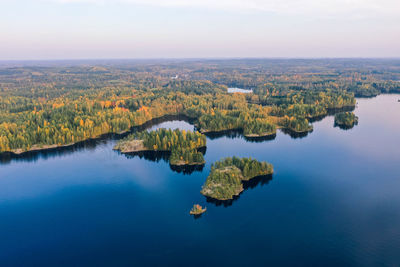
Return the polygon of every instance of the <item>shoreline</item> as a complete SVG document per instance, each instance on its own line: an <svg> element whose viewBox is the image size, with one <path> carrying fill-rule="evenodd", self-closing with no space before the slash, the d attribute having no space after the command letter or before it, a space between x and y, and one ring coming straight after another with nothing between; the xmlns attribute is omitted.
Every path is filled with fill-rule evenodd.
<svg viewBox="0 0 400 267"><path fill-rule="evenodd" d="M243 134L244 137L249 138L257 138L272 137L276 135L276 130L275 132L259 134Z"/></svg>
<svg viewBox="0 0 400 267"><path fill-rule="evenodd" d="M224 202L228 202L233 200L241 195L247 188L245 188L245 184L257 179L257 178L270 177L274 174L274 171L270 172L272 173L261 174L247 179L242 180L242 188L240 188L240 190L236 192L235 193L232 197L233 198L217 198L204 194L200 191L201 194L207 198L212 200Z"/></svg>
<svg viewBox="0 0 400 267"><path fill-rule="evenodd" d="M165 154L169 154L173 151L169 150L155 150L147 148L143 146L143 140L131 140L130 142L137 143L132 145L133 146L126 150L121 150L115 147L111 150L117 151L122 154L134 155L138 155L141 153L146 153L159 154L157 153ZM186 163L186 162L182 160L183 161L179 161L173 162L169 161L169 164L173 167L178 167L193 166L193 167L206 165L205 164L205 159L201 162L196 162ZM207 148L207 146L203 146L199 147L194 148L198 151Z"/></svg>
<svg viewBox="0 0 400 267"><path fill-rule="evenodd" d="M34 144L30 149L21 151L23 149L15 149L10 151L6 151L0 152L0 155L10 154L12 155L21 156L25 154L53 150L59 148L65 148L72 147L81 143L90 141L101 140L110 137L115 136L119 137L117 139L121 138L125 135L135 131L137 128L144 130L151 126L151 124L156 123L161 123L166 121L182 119L189 122L194 119L186 115L178 114L168 114L160 117L153 118L139 125L132 126L131 128L123 131L117 132L112 132L106 133L93 137L71 143L60 145L56 144L48 145Z"/></svg>
<svg viewBox="0 0 400 267"><path fill-rule="evenodd" d="M13 150L0 152L0 155L4 155L9 154L17 156L21 156L25 154L38 152L45 151L50 151L59 148L65 148L74 146L88 141L92 141L99 140L112 136L122 137L126 134L133 132L136 129L140 129L145 130L150 126L158 121L163 122L173 120L182 120L186 121L196 127L196 124L193 122L197 119L183 114L167 114L162 116L151 119L139 125L132 126L131 128L117 133L111 132L102 134L98 136L92 137L72 143L64 144L60 145L56 144L48 145L35 144L29 150L15 149ZM241 133L244 137L256 139L266 137L273 137L275 134L257 135L243 135L243 128L233 128L231 129L224 129L216 131L213 131L201 129L196 129L201 133L206 134L222 134L225 132L233 131L237 131ZM292 133L297 134L303 134L308 133L313 131L313 129L308 130L304 131L296 131L288 128L280 127L277 124L277 129L286 130ZM332 115L328 113L346 109L354 109L356 105L352 106L345 106L341 108L327 108L328 112L327 116Z"/></svg>
<svg viewBox="0 0 400 267"><path fill-rule="evenodd" d="M202 162L200 163L201 162L185 163L180 162L178 163L171 163L170 161L170 165L173 166L177 167L192 166L200 166L205 165L205 161Z"/></svg>

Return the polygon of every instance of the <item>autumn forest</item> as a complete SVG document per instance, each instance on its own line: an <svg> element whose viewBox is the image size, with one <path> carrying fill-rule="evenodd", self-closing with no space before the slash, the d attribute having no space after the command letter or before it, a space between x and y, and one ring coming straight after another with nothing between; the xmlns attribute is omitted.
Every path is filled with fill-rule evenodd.
<svg viewBox="0 0 400 267"><path fill-rule="evenodd" d="M356 102L355 97L368 97L383 93L400 92L400 67L398 63L387 60L335 60L242 60L208 60L134 61L90 62L72 66L67 62L54 65L50 64L39 67L21 67L14 63L0 65L0 152L9 152L20 153L27 151L67 145L111 133L123 133L135 126L141 125L153 119L169 115L183 115L194 120L197 128L201 133L218 132L228 130L240 130L247 137L260 137L275 134L278 129L284 129L289 132L296 133L308 132L312 130L311 120L325 116L332 111L354 108ZM251 94L227 93L227 87L238 87L254 90Z"/></svg>

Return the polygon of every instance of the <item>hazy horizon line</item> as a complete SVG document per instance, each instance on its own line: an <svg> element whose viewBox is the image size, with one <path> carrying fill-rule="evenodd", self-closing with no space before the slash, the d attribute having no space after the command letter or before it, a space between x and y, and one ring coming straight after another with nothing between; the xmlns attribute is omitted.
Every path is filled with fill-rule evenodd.
<svg viewBox="0 0 400 267"><path fill-rule="evenodd" d="M124 61L135 60L139 61L148 60L226 60L257 59L309 59L307 60L313 59L317 60L326 59L400 59L400 56L385 56L355 57L348 57L344 56L332 57L333 56L327 57L280 57L254 57L248 56L250 57L146 57L128 58L116 58L118 57L112 58L65 58L43 59L0 59L0 62L30 62L39 61L43 62L50 61L48 62L61 61L111 61L126 60Z"/></svg>

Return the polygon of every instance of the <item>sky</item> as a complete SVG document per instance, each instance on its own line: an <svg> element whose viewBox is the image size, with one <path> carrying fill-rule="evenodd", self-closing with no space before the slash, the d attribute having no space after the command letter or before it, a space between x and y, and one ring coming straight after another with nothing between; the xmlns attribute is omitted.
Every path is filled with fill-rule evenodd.
<svg viewBox="0 0 400 267"><path fill-rule="evenodd" d="M257 57L312 58L341 57L400 57L400 0L0 0L0 60L73 59L152 58L204 58Z"/></svg>

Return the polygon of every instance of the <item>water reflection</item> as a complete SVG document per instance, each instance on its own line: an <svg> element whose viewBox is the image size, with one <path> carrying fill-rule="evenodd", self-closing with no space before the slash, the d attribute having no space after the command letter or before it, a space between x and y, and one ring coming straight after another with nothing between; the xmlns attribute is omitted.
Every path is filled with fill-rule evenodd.
<svg viewBox="0 0 400 267"><path fill-rule="evenodd" d="M241 130L224 130L226 131L212 132L208 132L204 134L208 137L208 138L212 140L220 138L225 137L232 139L239 138L243 136Z"/></svg>
<svg viewBox="0 0 400 267"><path fill-rule="evenodd" d="M0 153L0 164L7 164L13 161L30 162L35 162L40 159L47 159L67 155L87 149L92 151L98 144L106 144L111 140L119 140L134 132L142 131L152 129L166 122L177 121L183 121L191 125L196 125L196 120L184 115L167 115L162 117L153 119L139 126L135 126L125 133L117 134L105 134L98 138L87 140L68 146L36 151L31 151L20 154L8 153ZM225 131L204 133L211 140L225 137L233 139L238 138L242 138L249 142L257 142L257 143L274 140L276 138L276 134L263 137L245 137L242 130L227 130ZM329 109L327 115L309 119L310 122L316 122L322 120L328 116L332 116L339 112L349 111L353 111L355 107L346 107L339 109ZM294 139L300 139L306 137L310 132L297 133L287 129L281 129L281 132L288 135ZM146 156L142 155L141 158L157 161L157 155L153 156ZM347 130L354 127L348 128L339 126L342 130ZM194 126L193 126L195 130L199 130ZM191 173L190 169L187 173Z"/></svg>
<svg viewBox="0 0 400 267"><path fill-rule="evenodd" d="M209 132L204 134L211 140L219 139L220 138L224 137L232 139L238 138L242 138L249 142L253 142L257 143L274 140L276 138L276 134L266 135L268 136L252 137L247 137L243 135L243 131L241 130L224 130L226 131L214 132Z"/></svg>
<svg viewBox="0 0 400 267"><path fill-rule="evenodd" d="M169 157L170 159L171 152L167 151L141 151L139 152L123 153L117 152L117 153L125 155L128 159L130 158L139 157L140 159L144 159L155 162L158 162L162 160L166 162L169 162ZM200 172L204 169L204 164L198 165L183 165L179 166L170 164L170 169L174 171L174 172L181 173L189 175L196 171ZM206 153L206 147L202 147L204 148L199 148L198 151L202 153L204 156Z"/></svg>
<svg viewBox="0 0 400 267"><path fill-rule="evenodd" d="M330 108L327 110L327 114L314 117L308 118L308 121L311 123L322 121L325 118L329 116L333 116L338 113L345 112L351 112L355 110L355 107L344 107L342 108Z"/></svg>
<svg viewBox="0 0 400 267"><path fill-rule="evenodd" d="M343 125L334 123L334 127L337 127L341 129L341 130L345 130L346 131L352 129L357 125L359 124L357 123L355 123L351 126Z"/></svg>
<svg viewBox="0 0 400 267"><path fill-rule="evenodd" d="M203 213L199 214L193 215L191 215L195 220L200 219L202 217Z"/></svg>
<svg viewBox="0 0 400 267"><path fill-rule="evenodd" d="M323 115L309 118L308 119L309 122L312 123L321 121L325 118L329 116L328 113L327 115Z"/></svg>
<svg viewBox="0 0 400 267"><path fill-rule="evenodd" d="M144 159L155 162L160 162L158 161L162 160L166 162L169 162L169 158L171 153L166 151L141 151L139 152L122 153L129 159L130 158L138 157L141 159L145 158ZM118 152L118 153L122 154L119 152Z"/></svg>
<svg viewBox="0 0 400 267"><path fill-rule="evenodd" d="M252 179L248 181L243 181L243 186L244 190L237 196L234 196L234 198L230 200L218 200L213 198L207 197L206 196L206 201L215 205L216 206L230 207L235 202L240 198L241 194L248 190L248 189L252 189L258 186L263 186L269 183L272 179L272 175L267 175L263 176L259 176Z"/></svg>
<svg viewBox="0 0 400 267"><path fill-rule="evenodd" d="M178 173L182 173L188 175L192 174L194 172L202 172L204 168L204 164L200 165L186 165L180 166L174 165L170 165L171 170L172 170Z"/></svg>
<svg viewBox="0 0 400 267"><path fill-rule="evenodd" d="M104 137L97 139L91 139L74 144L69 146L53 148L44 150L30 151L20 154L16 154L8 152L4 153L0 153L0 164L8 164L13 161L28 162L35 162L41 159L45 159L45 160L50 158L68 155L77 152L85 150L94 150L96 147L98 145L107 143L110 136L106 136L108 137Z"/></svg>
<svg viewBox="0 0 400 267"><path fill-rule="evenodd" d="M281 129L280 129L283 133L288 135L292 138L295 139L299 139L303 138L307 136L312 132L313 132L313 130L305 132L297 132L287 129L283 128Z"/></svg>
<svg viewBox="0 0 400 267"><path fill-rule="evenodd" d="M244 139L249 142L258 143L264 142L267 141L271 141L275 139L276 138L276 134L272 134L272 135L263 136L259 137L246 137L245 135Z"/></svg>
<svg viewBox="0 0 400 267"><path fill-rule="evenodd" d="M328 114L326 115L331 116L332 116L338 113L345 112L351 112L355 110L355 105L354 107L350 107L334 108L329 108L328 110Z"/></svg>
<svg viewBox="0 0 400 267"><path fill-rule="evenodd" d="M171 171L165 162L156 163L140 159L128 160L111 149L114 141L77 153L67 157L35 163L14 163L0 167L0 226L1 246L0 261L2 266L29 265L47 266L67 260L72 265L82 263L89 265L109 264L134 265L181 265L196 258L196 265L206 265L210 262L221 265L234 265L311 266L328 262L333 266L396 265L400 262L398 227L400 223L400 181L398 173L400 124L397 119L400 113L399 96L382 95L375 99L359 99L357 111L361 123L352 130L346 132L334 129L332 117L315 124L315 132L305 140L293 139L279 132L275 141L259 144L247 143L244 138L236 139L223 138L212 141L208 138L207 163L202 172L195 172L189 177ZM245 186L247 190L232 207L225 208L229 203L219 203L220 207L206 202L206 198L199 192L213 161L233 155L254 157L258 160L271 162L276 170L271 183L263 187L254 180ZM194 220L189 214L189 209L195 202L206 206L208 210L200 219ZM191 128L184 122L167 123ZM204 256L198 257L200 250Z"/></svg>
<svg viewBox="0 0 400 267"><path fill-rule="evenodd" d="M117 134L116 133L110 134L105 134L97 138L87 140L76 143L71 145L60 147L42 150L30 151L19 154L12 153L10 152L0 153L0 164L8 164L13 161L22 162L35 162L41 159L46 159L68 155L77 152L85 150L94 150L97 145L107 144L112 140L119 140L134 132L138 132L142 131L147 130L162 123L172 121L184 121L192 124L194 123L192 119L186 116L176 115L169 115L158 118L156 118L141 125L132 127L129 131L123 133Z"/></svg>

